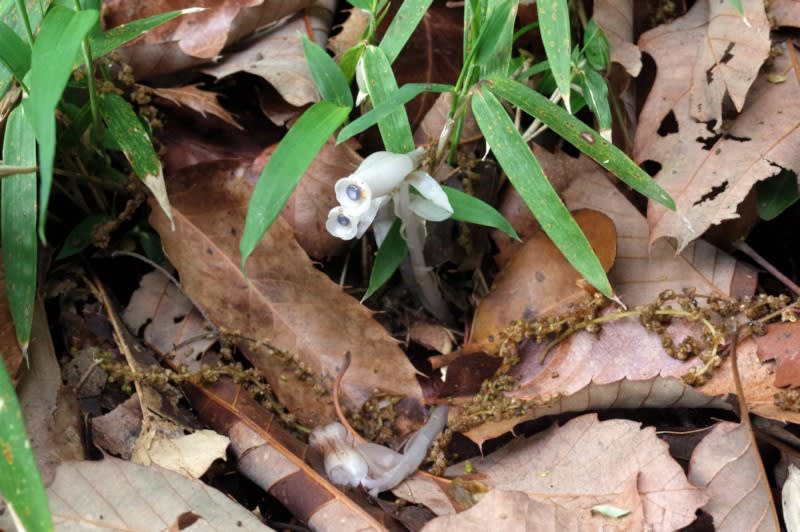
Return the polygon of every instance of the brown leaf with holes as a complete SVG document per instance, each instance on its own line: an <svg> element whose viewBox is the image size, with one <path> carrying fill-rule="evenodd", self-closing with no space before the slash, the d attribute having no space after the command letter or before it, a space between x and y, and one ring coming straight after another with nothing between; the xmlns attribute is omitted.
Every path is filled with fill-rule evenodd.
<svg viewBox="0 0 800 532"><path fill-rule="evenodd" d="M766 335L754 337L757 345L759 359L763 361L772 360L776 361L775 376L775 387L800 388L800 323L777 323L768 325Z"/></svg>
<svg viewBox="0 0 800 532"><path fill-rule="evenodd" d="M164 217L154 210L150 222L161 236L165 251L179 272L184 289L217 327L236 332L239 344L254 366L265 374L282 404L307 426L315 426L335 420L330 400L320 397L317 387L329 389L347 351L352 353L352 363L343 380L342 398L347 408L358 409L377 390L406 397L413 414L421 414L421 391L412 366L396 342L371 316L369 311L317 269L296 242L290 228L281 217L276 220L247 261L245 273L241 271L239 240L252 189L245 175L251 170L227 162L189 168L170 179L170 194L176 213L176 230L171 231ZM271 348L280 350L293 357L294 363L283 362ZM305 376L294 364L300 364L312 373Z"/></svg>
<svg viewBox="0 0 800 532"><path fill-rule="evenodd" d="M194 84L181 87L173 88L160 88L156 87L148 90L160 97L168 100L179 106L185 106L200 114L204 117L210 114L239 129L243 129L242 127L230 113L221 106L218 100L218 94L211 91L205 91L199 88L198 84Z"/></svg>
<svg viewBox="0 0 800 532"><path fill-rule="evenodd" d="M586 289L577 282L583 278L568 262L544 232L539 232L530 238L509 261L496 279L491 292L479 303L474 315L471 336L472 342L482 344L490 351L496 349L494 335L508 326L511 321L522 319L531 319L562 308L586 295ZM612 219L597 211L581 210L572 213L606 271L612 266L616 253L616 231Z"/></svg>
<svg viewBox="0 0 800 532"><path fill-rule="evenodd" d="M555 426L527 439L516 439L488 456L471 460L475 472L466 477L483 483L492 489L515 493L509 497L518 504L503 507L508 509L510 522L524 524L526 530L675 530L694 522L696 510L709 500L704 492L689 483L680 466L670 457L667 444L660 440L652 427L642 428L639 423L622 419L598 421L596 414L588 414L574 419L559 427ZM460 515L434 519L426 530L476 530L496 526L496 519L507 513L493 511L494 504L479 504ZM592 513L592 506L608 504L630 511L629 515L614 520ZM463 475L464 464L455 464L448 469L447 476ZM499 505L506 498L498 495L490 500Z"/></svg>
<svg viewBox="0 0 800 532"><path fill-rule="evenodd" d="M337 62L345 52L357 44L364 37L364 33L368 26L370 18L369 13L364 10L356 8L344 10L347 14L347 19L338 27L340 31L328 40L328 47L335 55ZM337 29L336 25L333 29Z"/></svg>
<svg viewBox="0 0 800 532"><path fill-rule="evenodd" d="M692 484L703 489L710 497L710 501L701 508L713 517L715 530L722 532L737 532L741 530L756 530L763 531L780 530L781 526L772 501L770 483L765 473L754 437L746 425L727 422L721 422L695 447L689 467L688 478Z"/></svg>
<svg viewBox="0 0 800 532"><path fill-rule="evenodd" d="M711 52L705 46L713 34L710 26L719 25L720 16L707 10L707 1L698 2L686 15L668 25L659 27L642 35L639 46L654 58L657 66L656 79L641 114L635 140L635 157L638 163L661 165L656 179L675 200L678 211L673 212L651 202L648 213L652 243L664 237L677 239L677 250L682 250L712 225L737 216L736 210L754 184L785 169L800 170L799 132L800 109L783 104L793 99L799 90L796 53L792 46L780 45L782 53L754 77L762 63L750 53L747 44L760 26L760 18L748 7L746 12L753 27L748 29L740 16L724 17L730 27L727 31L743 36L744 42L732 41L720 51L719 68L709 68L704 57ZM734 122L722 123L717 107L722 96L718 83L731 68L741 69L741 81L731 85L731 99L744 110ZM699 78L705 83L707 72L712 81L706 97L701 98ZM758 4L763 9L763 2L744 2L747 6ZM784 82L776 82L775 75L786 77ZM744 104L745 90L753 82ZM698 115L709 122L697 122ZM692 62L686 59L700 53ZM729 3L714 3L732 8ZM736 67L744 59L747 64Z"/></svg>
<svg viewBox="0 0 800 532"><path fill-rule="evenodd" d="M214 61L225 47L286 16L312 5L313 0L295 0L283 2L273 2L262 0L206 0L199 4L189 0L166 0L154 2L127 2L123 0L108 0L103 3L103 22L106 29L171 10L195 7L205 7L205 11L181 16L147 32L140 38L119 49L123 61L132 66L137 80L178 71L199 64Z"/></svg>

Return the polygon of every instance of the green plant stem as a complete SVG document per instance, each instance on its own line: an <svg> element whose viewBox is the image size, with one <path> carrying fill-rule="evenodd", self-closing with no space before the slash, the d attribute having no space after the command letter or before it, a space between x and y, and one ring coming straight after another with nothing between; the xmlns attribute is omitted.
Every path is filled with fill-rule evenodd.
<svg viewBox="0 0 800 532"><path fill-rule="evenodd" d="M26 33L29 43L32 47L34 43L34 38L29 18L28 13L24 0L16 0L16 6L24 25Z"/></svg>
<svg viewBox="0 0 800 532"><path fill-rule="evenodd" d="M89 101L94 127L95 133L100 134L102 131L102 122L100 114L94 74L93 59L88 35L82 40L82 49L86 68L87 82L87 87L89 94ZM81 7L80 0L75 0L76 10L81 11Z"/></svg>

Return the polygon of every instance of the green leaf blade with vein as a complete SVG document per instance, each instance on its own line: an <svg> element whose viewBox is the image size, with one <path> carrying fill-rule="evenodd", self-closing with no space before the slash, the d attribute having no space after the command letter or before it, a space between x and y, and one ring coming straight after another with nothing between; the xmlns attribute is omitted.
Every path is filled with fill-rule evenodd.
<svg viewBox="0 0 800 532"><path fill-rule="evenodd" d="M353 101L349 84L343 75L339 67L331 57L317 44L302 36L305 57L316 85L323 99L340 106L353 108Z"/></svg>
<svg viewBox="0 0 800 532"><path fill-rule="evenodd" d="M31 48L7 25L0 22L0 42L2 45L0 48L0 62L4 63L18 80L22 80L30 68Z"/></svg>
<svg viewBox="0 0 800 532"><path fill-rule="evenodd" d="M494 207L475 197L443 184L442 188L447 196L454 211L451 218L456 220L494 228L502 231L515 240L520 240L519 236L509 222Z"/></svg>
<svg viewBox="0 0 800 532"><path fill-rule="evenodd" d="M389 280L408 254L408 249L407 244L400 232L401 222L398 217L394 222L377 252L371 273L368 288L361 300L361 303L370 297L382 286Z"/></svg>
<svg viewBox="0 0 800 532"><path fill-rule="evenodd" d="M676 205L669 194L620 150L604 139L594 130L553 103L537 92L515 81L496 77L488 79L488 87L493 94L517 106L530 115L540 120L551 129L638 192L674 211Z"/></svg>
<svg viewBox="0 0 800 532"><path fill-rule="evenodd" d="M571 60L571 45L569 12L567 0L537 0L538 19L540 24L540 30L546 55L558 88L568 110L570 110Z"/></svg>
<svg viewBox="0 0 800 532"><path fill-rule="evenodd" d="M545 176L540 166L503 107L491 92L484 89L474 92L472 99L472 109L478 124L492 150L509 179L541 225L543 229L572 265L596 288L608 297L613 297L613 291L602 266L583 233Z"/></svg>
<svg viewBox="0 0 800 532"><path fill-rule="evenodd" d="M382 50L375 46L367 46L363 57L364 73L366 89L374 106L377 107L399 90L388 59ZM396 153L408 153L414 149L414 144L410 124L405 108L400 107L378 122L379 129L385 146L388 151Z"/></svg>
<svg viewBox="0 0 800 532"><path fill-rule="evenodd" d="M391 94L380 104L375 106L369 111L350 123L341 130L337 138L337 143L341 143L354 136L360 133L384 119L397 110L398 107L404 105L423 92L434 92L439 93L452 91L454 87L446 84L426 83L411 83L399 88L397 91Z"/></svg>
<svg viewBox="0 0 800 532"><path fill-rule="evenodd" d="M487 7L488 18L486 24L482 27L479 35L474 45L475 62L479 65L481 76L486 77L493 75L506 75L510 62L517 8L517 2L507 0L503 2L489 3Z"/></svg>
<svg viewBox="0 0 800 532"><path fill-rule="evenodd" d="M247 258L282 210L299 181L327 140L346 119L350 111L350 107L344 107L325 101L316 103L306 110L284 137L268 161L261 174L250 201L240 244L243 270Z"/></svg>
<svg viewBox="0 0 800 532"><path fill-rule="evenodd" d="M37 204L36 172L6 176L0 183L0 194L2 206L0 210L0 227L2 243L2 252L9 306L13 320L17 339L26 356L30 339L36 293L37 271ZM34 134L26 118L22 107L17 107L9 115L3 142L3 162L17 166L36 166L36 147Z"/></svg>
<svg viewBox="0 0 800 532"><path fill-rule="evenodd" d="M23 101L26 116L33 127L39 146L40 198L39 213L39 236L45 242L45 227L50 191L52 185L56 138L55 111L70 75L84 37L99 19L99 12L95 10L87 10L76 12L56 5L49 11L44 19L32 50L30 71L26 77L26 83L30 92L29 97Z"/></svg>
<svg viewBox="0 0 800 532"><path fill-rule="evenodd" d="M89 40L93 55L96 58L106 54L133 40L146 32L179 16L188 12L193 12L197 8L190 8L188 9L171 11L140 19L118 26L106 31L94 35L90 35Z"/></svg>
<svg viewBox="0 0 800 532"><path fill-rule="evenodd" d="M19 16L14 2L7 0L4 2L0 2L0 20L9 27L30 46L31 44L27 37L21 17ZM45 3L38 0L27 0L26 5L29 20L33 33L36 34L44 15L43 11L46 7ZM11 71L4 63L0 61L0 98L5 95L11 84L13 76Z"/></svg>
<svg viewBox="0 0 800 532"><path fill-rule="evenodd" d="M400 8L386 31L379 45L387 58L390 64L393 63L432 3L432 0L406 0L401 3Z"/></svg>

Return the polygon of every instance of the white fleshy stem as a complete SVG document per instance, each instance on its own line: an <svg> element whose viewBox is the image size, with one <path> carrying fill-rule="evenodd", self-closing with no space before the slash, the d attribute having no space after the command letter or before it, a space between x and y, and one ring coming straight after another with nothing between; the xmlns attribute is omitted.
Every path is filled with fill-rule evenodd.
<svg viewBox="0 0 800 532"><path fill-rule="evenodd" d="M395 213L401 220L401 234L406 241L409 252L409 260L412 279L408 280L408 268L401 269L407 285L417 287L423 306L437 318L447 323L451 321L452 317L439 289L438 279L432 269L426 265L424 255L424 244L426 235L425 222L409 209L409 194L408 187L403 187L395 200Z"/></svg>

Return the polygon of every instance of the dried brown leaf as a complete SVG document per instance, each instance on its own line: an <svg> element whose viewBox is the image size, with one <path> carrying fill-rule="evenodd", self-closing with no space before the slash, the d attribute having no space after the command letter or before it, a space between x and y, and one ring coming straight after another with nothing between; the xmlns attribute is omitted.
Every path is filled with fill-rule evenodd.
<svg viewBox="0 0 800 532"><path fill-rule="evenodd" d="M792 27L796 28L800 27L800 4L794 0L774 0L769 3L768 12L768 16L774 21L776 26L783 27Z"/></svg>
<svg viewBox="0 0 800 532"><path fill-rule="evenodd" d="M0 359L5 365L6 370L15 385L19 377L18 373L21 367L24 358L23 353L17 341L12 317L8 304L8 299L4 274L4 270L0 269L0 354Z"/></svg>
<svg viewBox="0 0 800 532"><path fill-rule="evenodd" d="M363 10L355 8L345 10L348 14L347 19L340 25L341 31L329 39L328 44L328 48L333 51L337 60L348 50L359 42L363 37L369 23L370 18L370 14Z"/></svg>
<svg viewBox="0 0 800 532"><path fill-rule="evenodd" d="M179 530L178 522L189 513L199 517L198 526L212 530L241 530L256 531L271 530L245 508L230 500L227 496L204 483L155 466L146 467L110 457L100 461L67 462L58 467L55 480L47 491L55 527L60 530Z"/></svg>
<svg viewBox="0 0 800 532"><path fill-rule="evenodd" d="M421 391L412 366L397 344L379 324L371 318L369 311L316 269L295 240L287 224L279 217L247 261L246 275L240 269L239 237L252 190L245 178L246 170L226 162L186 169L170 181L171 198L176 211L176 231L170 231L163 216L154 210L151 222L161 236L165 251L180 273L184 289L217 327L239 333L241 347L255 367L265 374L281 402L307 426L315 426L335 420L330 402L321 400L310 384L330 386L348 350L352 355L352 363L343 381L342 397L347 407L357 409L377 390L407 397L416 413L421 410ZM296 362L311 371L311 379L298 379L294 366L282 363L265 344L290 353Z"/></svg>
<svg viewBox="0 0 800 532"><path fill-rule="evenodd" d="M758 348L758 356L761 361L772 360L776 361L775 376L775 386L795 388L800 387L800 330L800 323L787 323L768 324L766 335L754 337Z"/></svg>
<svg viewBox="0 0 800 532"><path fill-rule="evenodd" d="M691 58L699 48L710 54L703 43L708 42L706 2L698 2L685 16L668 25L647 32L640 38L639 47L654 57L658 69L655 82L641 113L635 141L635 157L638 162L653 161L662 166L656 178L676 202L677 212L672 212L651 202L648 214L652 243L663 237L676 238L678 250L682 250L710 226L737 216L736 209L756 182L776 174L783 169L800 170L800 153L797 149L800 133L796 127L800 119L800 109L781 104L791 100L798 91L798 81L790 56L795 53L790 47L763 69L748 93L747 105L732 125L721 130L722 119L711 117L711 122L704 123L696 121L698 93L697 70L701 68L703 81L706 67L699 56L694 64L686 59L688 53ZM723 96L714 80L711 92L699 113L717 115L715 98ZM732 97L740 106L744 100L743 83L737 83ZM759 64L741 67L748 84L758 68ZM734 55L726 69L737 63L737 45L728 52ZM769 81L776 74L787 78L782 84ZM749 53L742 53L741 58L754 62ZM740 16L730 16L738 24L744 24ZM723 73L715 71L716 80L725 79ZM738 33L743 34L753 31L743 27Z"/></svg>
<svg viewBox="0 0 800 532"><path fill-rule="evenodd" d="M771 497L771 489L752 435L745 424L720 422L697 446L692 456L688 476L691 483L704 489L711 499L702 509L713 517L715 529L723 532L745 530L776 531L781 529Z"/></svg>
<svg viewBox="0 0 800 532"><path fill-rule="evenodd" d="M604 31L609 41L610 47L610 61L621 64L629 74L634 77L638 76L642 67L641 52L633 41L634 33L634 23L633 16L634 6L633 0L595 0L593 10L592 17L595 21Z"/></svg>
<svg viewBox="0 0 800 532"><path fill-rule="evenodd" d="M177 71L199 64L215 60L224 48L257 30L311 5L314 0L295 0L284 2L270 2L262 0L208 0L204 2L205 11L180 17L146 33L140 38L119 50L124 61L132 66L138 79ZM127 2L123 0L108 0L103 3L103 19L105 27L109 28L174 9L198 7L197 3L189 0L173 0L146 2Z"/></svg>
<svg viewBox="0 0 800 532"><path fill-rule="evenodd" d="M200 89L197 84L174 88L150 88L149 90L156 95L166 99L178 105L187 107L199 113L204 117L208 114L214 116L239 129L243 129L242 127L231 114L220 105L217 93Z"/></svg>
<svg viewBox="0 0 800 532"><path fill-rule="evenodd" d="M521 493L545 514L539 516L528 506L527 511L513 514L515 519L535 519L546 517L545 521L534 521L531 529L542 530L564 529L561 525L569 523L566 529L593 530L607 526L614 530L642 529L673 530L686 526L695 519L695 510L708 501L708 496L688 482L680 466L670 457L667 444L660 440L652 427L642 429L639 423L619 419L600 422L594 413L571 420L561 427L553 427L528 439L517 439L487 457L471 460L475 473L470 476L495 489ZM478 503L473 509L441 522L452 525L473 520L488 526L492 517L491 506ZM613 520L592 514L591 508L598 504L609 504L632 511L628 516ZM463 464L457 464L448 469L450 476L464 473ZM525 502L518 494L514 501Z"/></svg>
<svg viewBox="0 0 800 532"><path fill-rule="evenodd" d="M284 100L294 106L298 107L318 101L320 97L305 59L301 36L312 37L308 34L305 17L297 15L276 29L256 39L245 49L227 55L216 65L204 68L204 72L217 78L221 78L240 72L247 72L263 78L275 88Z"/></svg>

